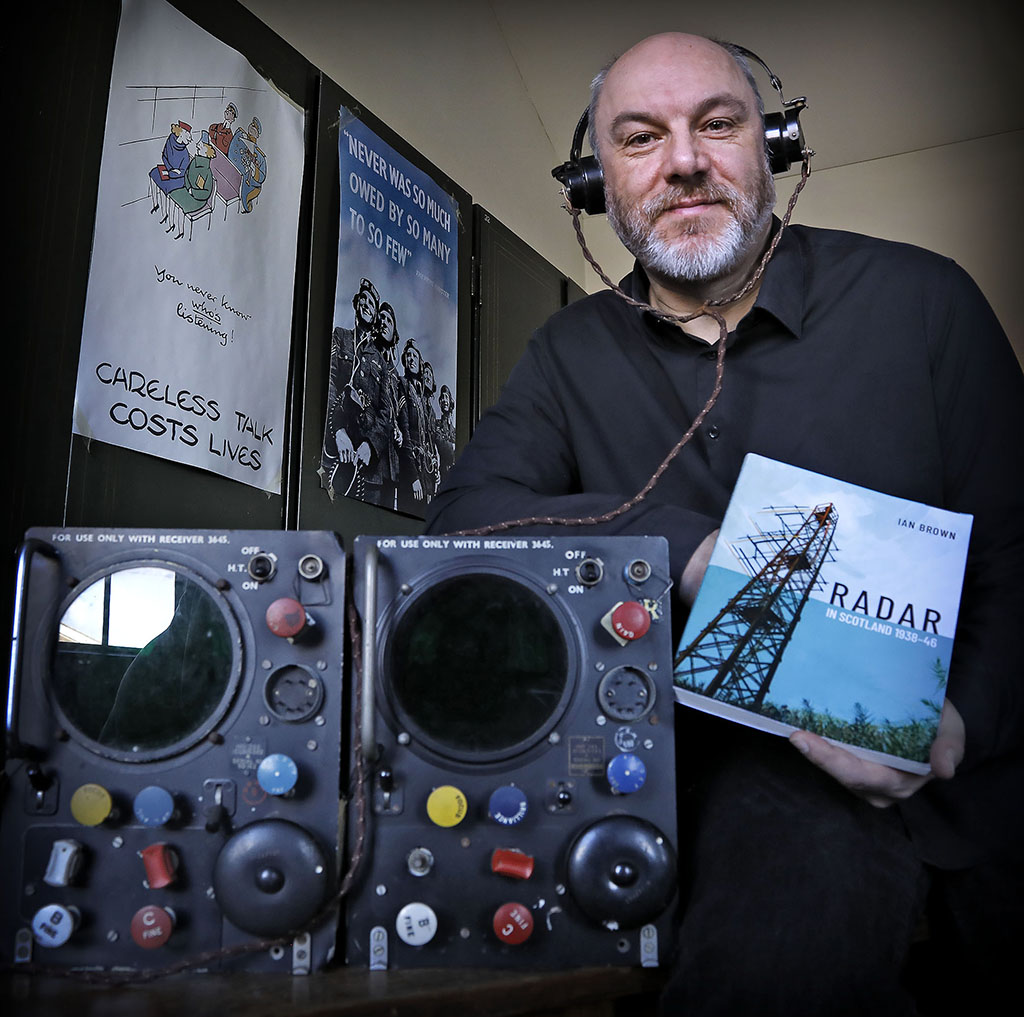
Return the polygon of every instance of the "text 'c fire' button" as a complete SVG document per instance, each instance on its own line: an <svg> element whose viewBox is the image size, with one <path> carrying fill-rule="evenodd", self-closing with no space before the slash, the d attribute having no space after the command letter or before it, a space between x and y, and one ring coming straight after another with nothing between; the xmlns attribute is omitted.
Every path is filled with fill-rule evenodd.
<svg viewBox="0 0 1024 1017"><path fill-rule="evenodd" d="M176 918L170 909L154 905L146 905L135 913L130 924L131 937L137 945L146 949L155 949L165 945L173 930Z"/></svg>
<svg viewBox="0 0 1024 1017"><path fill-rule="evenodd" d="M434 789L429 796L426 804L428 816L435 825L445 828L455 827L465 818L468 808L466 796L460 789L451 785L443 785Z"/></svg>
<svg viewBox="0 0 1024 1017"><path fill-rule="evenodd" d="M499 940L510 945L519 945L529 939L532 934L534 926L533 916L527 907L517 902L508 902L499 907L494 914L493 921L493 929Z"/></svg>

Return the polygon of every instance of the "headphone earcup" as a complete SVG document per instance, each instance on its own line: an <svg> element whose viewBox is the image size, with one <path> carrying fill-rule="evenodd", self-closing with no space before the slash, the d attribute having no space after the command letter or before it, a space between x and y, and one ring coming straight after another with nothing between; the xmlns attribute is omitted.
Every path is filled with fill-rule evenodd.
<svg viewBox="0 0 1024 1017"><path fill-rule="evenodd" d="M774 175L789 170L792 164L802 161L805 143L799 120L799 109L789 109L783 112L765 114L764 120L765 128L765 138L769 156L770 170Z"/></svg>
<svg viewBox="0 0 1024 1017"><path fill-rule="evenodd" d="M586 156L573 163L567 164L564 182L568 199L573 207L591 215L602 214L605 210L603 172L596 158L592 156Z"/></svg>

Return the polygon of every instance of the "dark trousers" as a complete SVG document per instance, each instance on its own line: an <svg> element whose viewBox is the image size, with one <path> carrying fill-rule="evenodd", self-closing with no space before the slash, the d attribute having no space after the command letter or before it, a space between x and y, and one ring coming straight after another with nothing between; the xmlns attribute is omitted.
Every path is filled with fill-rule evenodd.
<svg viewBox="0 0 1024 1017"><path fill-rule="evenodd" d="M806 761L786 740L685 711L678 728L680 797L681 893L678 956L661 1004L661 1014L688 1017L735 1015L806 1017L938 1013L963 988L970 961L964 937L977 941L978 926L999 943L1020 930L1020 885L999 926L986 917L975 921L978 874L934 873L918 859L896 808L879 809L864 803ZM930 889L946 916L962 913L944 932L955 930L961 941L938 966L939 994L920 1012L908 987L907 957L912 943L921 934ZM930 962L914 972L929 990ZM985 947L973 951L991 971Z"/></svg>

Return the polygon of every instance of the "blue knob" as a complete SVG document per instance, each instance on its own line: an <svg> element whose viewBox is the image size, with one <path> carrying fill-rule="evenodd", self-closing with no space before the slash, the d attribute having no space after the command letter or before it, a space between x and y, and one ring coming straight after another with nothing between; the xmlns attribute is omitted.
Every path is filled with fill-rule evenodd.
<svg viewBox="0 0 1024 1017"><path fill-rule="evenodd" d="M607 767L606 772L610 787L615 792L626 794L639 790L644 784L646 780L646 768L642 758L632 753L620 753L611 759Z"/></svg>
<svg viewBox="0 0 1024 1017"><path fill-rule="evenodd" d="M295 761L288 755L281 753L273 753L265 757L260 763L257 770L257 779L260 786L270 795L281 796L287 794L295 787L298 777L298 771Z"/></svg>
<svg viewBox="0 0 1024 1017"><path fill-rule="evenodd" d="M170 820L174 813L175 809L173 797L167 790L160 786L152 785L144 788L136 794L133 804L133 810L136 820L144 826L153 828L162 826Z"/></svg>
<svg viewBox="0 0 1024 1017"><path fill-rule="evenodd" d="M493 820L501 825L508 826L516 825L524 819L528 809L528 801L524 791L512 785L505 785L496 789L489 798L488 813Z"/></svg>

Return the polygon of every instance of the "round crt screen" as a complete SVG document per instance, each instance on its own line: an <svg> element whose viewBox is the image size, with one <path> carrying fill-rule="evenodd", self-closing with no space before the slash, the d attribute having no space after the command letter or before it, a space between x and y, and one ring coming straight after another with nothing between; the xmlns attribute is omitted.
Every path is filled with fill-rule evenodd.
<svg viewBox="0 0 1024 1017"><path fill-rule="evenodd" d="M131 754L133 758L154 758L208 732L232 685L233 663L232 641L225 616L209 593L194 581L168 567L146 566L111 572L78 592L61 617L52 668L52 690L57 704L72 728L114 755Z"/></svg>
<svg viewBox="0 0 1024 1017"><path fill-rule="evenodd" d="M536 740L553 725L569 689L568 652L563 632L551 608L536 594L522 584L495 574L466 574L440 581L424 590L399 618L391 641L387 675L392 700L401 715L432 748L464 758L495 756Z"/></svg>

